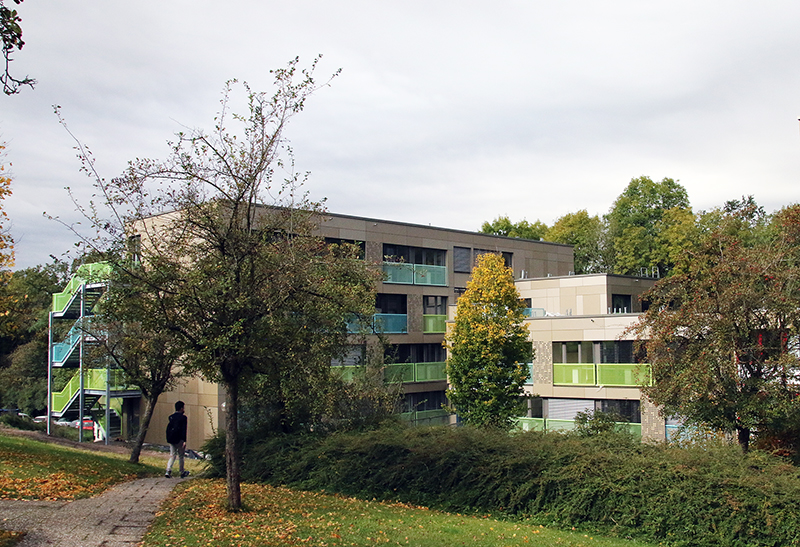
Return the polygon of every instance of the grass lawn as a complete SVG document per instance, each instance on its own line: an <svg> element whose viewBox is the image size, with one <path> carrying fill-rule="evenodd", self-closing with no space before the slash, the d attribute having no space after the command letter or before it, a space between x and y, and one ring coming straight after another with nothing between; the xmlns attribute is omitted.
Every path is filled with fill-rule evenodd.
<svg viewBox="0 0 800 547"><path fill-rule="evenodd" d="M88 497L101 493L112 485L142 476L156 475L163 472L164 463L153 465L164 460L148 457L142 465L129 464L125 455L93 452L75 449L21 437L9 436L0 434L0 499L68 500Z"/></svg>
<svg viewBox="0 0 800 547"><path fill-rule="evenodd" d="M501 521L485 516L450 514L404 504L372 502L332 495L297 491L263 485L243 484L242 489L246 510L238 513L225 512L225 483L221 480L197 479L180 484L172 497L168 499L145 538L144 547L213 545L217 547L238 546L366 546L379 544L433 547L469 545L485 547L516 546L622 547L647 546L645 543L549 529L521 522Z"/></svg>

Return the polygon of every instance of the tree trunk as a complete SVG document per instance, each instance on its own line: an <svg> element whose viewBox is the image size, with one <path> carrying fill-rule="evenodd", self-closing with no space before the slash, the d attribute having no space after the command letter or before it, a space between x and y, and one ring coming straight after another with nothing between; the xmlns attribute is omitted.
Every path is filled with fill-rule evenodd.
<svg viewBox="0 0 800 547"><path fill-rule="evenodd" d="M241 511L240 468L240 460L238 432L238 378L226 383L226 403L225 414L226 446L225 451L227 475L227 490L228 508L232 511Z"/></svg>
<svg viewBox="0 0 800 547"><path fill-rule="evenodd" d="M139 429L129 460L130 463L139 463L139 459L142 448L154 410L157 401L160 394L156 394L151 398L145 398L145 408L144 413L141 419Z"/></svg>
<svg viewBox="0 0 800 547"><path fill-rule="evenodd" d="M750 428L743 427L741 428L737 428L737 437L738 443L744 452L748 452L749 448L750 436Z"/></svg>

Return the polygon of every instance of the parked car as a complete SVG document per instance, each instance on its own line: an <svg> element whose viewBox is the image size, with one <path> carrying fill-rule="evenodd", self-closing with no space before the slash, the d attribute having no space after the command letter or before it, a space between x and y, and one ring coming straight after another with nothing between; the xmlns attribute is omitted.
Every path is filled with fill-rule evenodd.
<svg viewBox="0 0 800 547"><path fill-rule="evenodd" d="M47 422L47 416L43 416L45 415L41 416L38 416L34 417L33 421L36 423L43 423Z"/></svg>

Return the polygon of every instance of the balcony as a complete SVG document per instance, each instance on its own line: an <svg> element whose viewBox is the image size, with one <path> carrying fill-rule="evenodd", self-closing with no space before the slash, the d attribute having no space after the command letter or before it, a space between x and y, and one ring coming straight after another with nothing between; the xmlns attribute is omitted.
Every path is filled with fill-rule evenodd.
<svg viewBox="0 0 800 547"><path fill-rule="evenodd" d="M447 286L447 268L444 266L439 266L390 262L383 262L383 270L387 277L384 283L405 284L436 286Z"/></svg>
<svg viewBox="0 0 800 547"><path fill-rule="evenodd" d="M431 362L429 363L413 363L391 364L385 366L385 379L386 383L405 383L447 380L445 362Z"/></svg>
<svg viewBox="0 0 800 547"><path fill-rule="evenodd" d="M546 316L546 310L543 308L523 308L523 316L527 318L531 318L544 317Z"/></svg>
<svg viewBox="0 0 800 547"><path fill-rule="evenodd" d="M553 364L553 385L585 385L589 386L596 385L596 372L594 364L582 364L573 363L569 364Z"/></svg>
<svg viewBox="0 0 800 547"><path fill-rule="evenodd" d="M407 333L407 314L375 314L373 317L373 328L375 332L391 334L402 333Z"/></svg>
<svg viewBox="0 0 800 547"><path fill-rule="evenodd" d="M524 431L540 431L544 432L567 431L571 431L575 429L575 424L574 420L551 419L522 417L516 419L516 427ZM633 436L641 437L642 433L642 427L641 423L616 422L620 429L624 429Z"/></svg>
<svg viewBox="0 0 800 547"><path fill-rule="evenodd" d="M427 334L432 333L446 333L446 325L447 315L439 315L425 314L423 317L423 332Z"/></svg>
<svg viewBox="0 0 800 547"><path fill-rule="evenodd" d="M443 409L435 410L419 411L405 412L400 414L401 419L411 422L414 425L448 425L450 421L450 413Z"/></svg>
<svg viewBox="0 0 800 547"><path fill-rule="evenodd" d="M553 385L595 386L630 387L638 387L650 384L651 379L650 365L631 363L623 364L605 363L599 364L576 364L553 364Z"/></svg>

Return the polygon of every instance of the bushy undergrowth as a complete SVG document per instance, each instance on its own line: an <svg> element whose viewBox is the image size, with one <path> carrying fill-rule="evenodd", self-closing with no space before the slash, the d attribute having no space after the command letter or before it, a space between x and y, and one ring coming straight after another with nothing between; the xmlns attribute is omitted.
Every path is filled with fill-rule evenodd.
<svg viewBox="0 0 800 547"><path fill-rule="evenodd" d="M514 434L465 428L393 428L361 433L339 433L327 437L301 436L275 436L249 445L244 458L244 479L368 498L396 500L459 512L502 513L512 517L528 517L540 524L577 528L683 546L776 546L800 544L800 474L796 468L775 457L761 453L741 454L737 447L719 444L685 447L642 444L630 436L612 433L589 437L531 432ZM216 471L225 472L220 440L208 447Z"/></svg>
<svg viewBox="0 0 800 547"><path fill-rule="evenodd" d="M46 428L46 424L42 423L36 423L30 418L13 413L4 413L0 415L0 423L16 429L36 431L44 431Z"/></svg>

